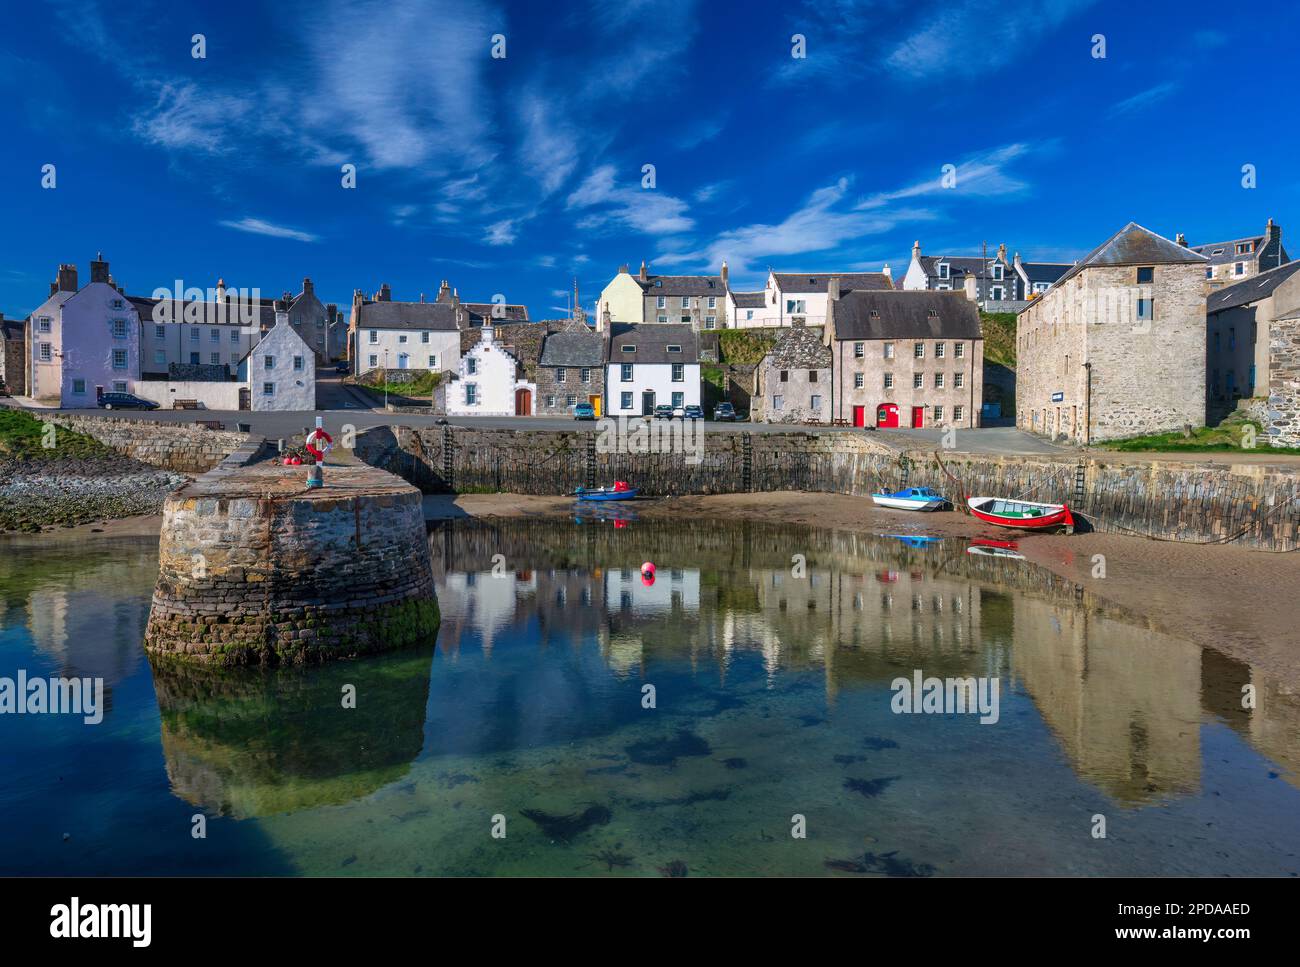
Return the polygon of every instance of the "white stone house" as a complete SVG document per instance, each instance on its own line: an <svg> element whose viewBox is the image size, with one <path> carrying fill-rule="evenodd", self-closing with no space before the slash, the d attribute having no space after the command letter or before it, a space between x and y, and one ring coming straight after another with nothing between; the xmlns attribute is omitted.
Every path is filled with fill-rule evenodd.
<svg viewBox="0 0 1300 967"><path fill-rule="evenodd" d="M676 408L701 403L700 370L697 334L692 326L683 324L652 324L634 325L613 323L610 328L605 387L607 416L651 415L656 405L668 404Z"/></svg>
<svg viewBox="0 0 1300 967"><path fill-rule="evenodd" d="M315 411L315 352L290 324L287 303L281 302L275 305L276 324L249 353L241 365L241 374L249 393L250 409L254 411Z"/></svg>
<svg viewBox="0 0 1300 967"><path fill-rule="evenodd" d="M446 411L449 416L493 416L534 415L536 411L537 385L526 380L518 359L495 339L494 327L485 324L480 330L480 340L467 352L461 355L457 370L458 378L446 388Z"/></svg>
<svg viewBox="0 0 1300 967"><path fill-rule="evenodd" d="M392 301L390 288L385 284L372 302L361 299L359 292L354 299L352 326L355 342L353 349L354 372L359 376L376 369L425 370L436 372L457 372L461 357L459 331L468 327L468 314L458 299L411 302Z"/></svg>

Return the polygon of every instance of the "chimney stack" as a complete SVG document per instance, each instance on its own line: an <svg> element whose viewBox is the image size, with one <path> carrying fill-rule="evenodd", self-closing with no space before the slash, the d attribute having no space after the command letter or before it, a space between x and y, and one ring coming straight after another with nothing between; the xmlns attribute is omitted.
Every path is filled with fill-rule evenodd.
<svg viewBox="0 0 1300 967"><path fill-rule="evenodd" d="M1000 243L997 252L996 260L1004 263L1007 261L1006 254L1006 248L1005 243Z"/></svg>
<svg viewBox="0 0 1300 967"><path fill-rule="evenodd" d="M90 262L91 272L91 282L94 283L98 282L106 284L110 284L109 263L103 259L102 251Z"/></svg>
<svg viewBox="0 0 1300 967"><path fill-rule="evenodd" d="M376 301L389 302L391 301L391 289L388 283L381 283L381 286L376 296Z"/></svg>
<svg viewBox="0 0 1300 967"><path fill-rule="evenodd" d="M912 260L918 260L921 256L921 248L919 240L915 240L912 250Z"/></svg>
<svg viewBox="0 0 1300 967"><path fill-rule="evenodd" d="M55 291L76 292L78 289L77 278L78 274L76 264L60 264L57 275Z"/></svg>
<svg viewBox="0 0 1300 967"><path fill-rule="evenodd" d="M216 298L219 303L224 303L226 299L227 288L223 278L219 278L216 287Z"/></svg>
<svg viewBox="0 0 1300 967"><path fill-rule="evenodd" d="M1178 232L1175 240L1178 245L1184 247L1188 247L1188 243L1184 233Z"/></svg>
<svg viewBox="0 0 1300 967"><path fill-rule="evenodd" d="M289 304L288 300L277 300L274 304L275 324L278 326L283 324L287 326L288 322Z"/></svg>
<svg viewBox="0 0 1300 967"><path fill-rule="evenodd" d="M964 282L965 293L968 299L973 302L978 302L978 286L976 276L969 272L965 277Z"/></svg>
<svg viewBox="0 0 1300 967"><path fill-rule="evenodd" d="M451 291L448 280L441 280L436 300L439 303L448 303L451 299Z"/></svg>
<svg viewBox="0 0 1300 967"><path fill-rule="evenodd" d="M314 285L310 277L305 277L303 280L303 296L314 295Z"/></svg>
<svg viewBox="0 0 1300 967"><path fill-rule="evenodd" d="M841 298L840 280L838 276L833 276L829 279L828 286L828 299L835 302Z"/></svg>
<svg viewBox="0 0 1300 967"><path fill-rule="evenodd" d="M887 278L892 279L892 272L889 263L885 263L882 268L882 274Z"/></svg>
<svg viewBox="0 0 1300 967"><path fill-rule="evenodd" d="M1266 226L1266 231L1267 241L1280 240L1281 236L1281 228L1270 216Z"/></svg>
<svg viewBox="0 0 1300 967"><path fill-rule="evenodd" d="M619 271L620 274L629 274L629 267L626 263L620 266Z"/></svg>
<svg viewBox="0 0 1300 967"><path fill-rule="evenodd" d="M724 259L721 264L720 274L722 285L724 290L727 290L729 286L729 270L726 260Z"/></svg>
<svg viewBox="0 0 1300 967"><path fill-rule="evenodd" d="M648 281L648 270L646 262L642 260L639 273L639 277L642 282Z"/></svg>

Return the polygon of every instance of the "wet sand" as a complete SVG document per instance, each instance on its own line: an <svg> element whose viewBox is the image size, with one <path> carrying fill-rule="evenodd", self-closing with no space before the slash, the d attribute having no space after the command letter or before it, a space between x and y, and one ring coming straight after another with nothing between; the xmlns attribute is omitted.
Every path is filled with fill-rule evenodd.
<svg viewBox="0 0 1300 967"><path fill-rule="evenodd" d="M806 525L877 534L922 534L944 537L1015 539L1026 558L1084 586L1088 591L1147 618L1154 627L1300 683L1300 554L1257 551L1228 546L1182 544L1114 534L1023 535L987 525L961 513L920 514L877 509L866 499L844 495L782 492L679 497L634 502L639 519L702 516ZM426 518L541 516L569 513L574 505L572 498L495 494L425 497ZM1094 555L1104 556L1105 577L1093 578Z"/></svg>

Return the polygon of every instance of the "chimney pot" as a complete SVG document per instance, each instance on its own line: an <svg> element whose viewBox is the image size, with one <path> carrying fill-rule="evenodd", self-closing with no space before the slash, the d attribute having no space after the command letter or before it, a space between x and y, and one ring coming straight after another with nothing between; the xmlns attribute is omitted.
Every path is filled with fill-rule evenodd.
<svg viewBox="0 0 1300 967"><path fill-rule="evenodd" d="M840 280L838 276L833 276L829 279L828 286L828 298L831 300L839 300L841 296L840 284Z"/></svg>

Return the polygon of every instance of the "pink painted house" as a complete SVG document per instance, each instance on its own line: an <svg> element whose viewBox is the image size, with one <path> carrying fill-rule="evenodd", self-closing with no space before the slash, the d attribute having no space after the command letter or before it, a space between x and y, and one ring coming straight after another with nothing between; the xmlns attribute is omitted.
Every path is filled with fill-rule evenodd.
<svg viewBox="0 0 1300 967"><path fill-rule="evenodd" d="M93 407L104 392L133 392L140 377L140 318L134 305L114 286L107 262L100 256L91 262L91 282L79 289L76 265L61 265L47 300L32 313L28 339L28 394L38 402L68 408Z"/></svg>

